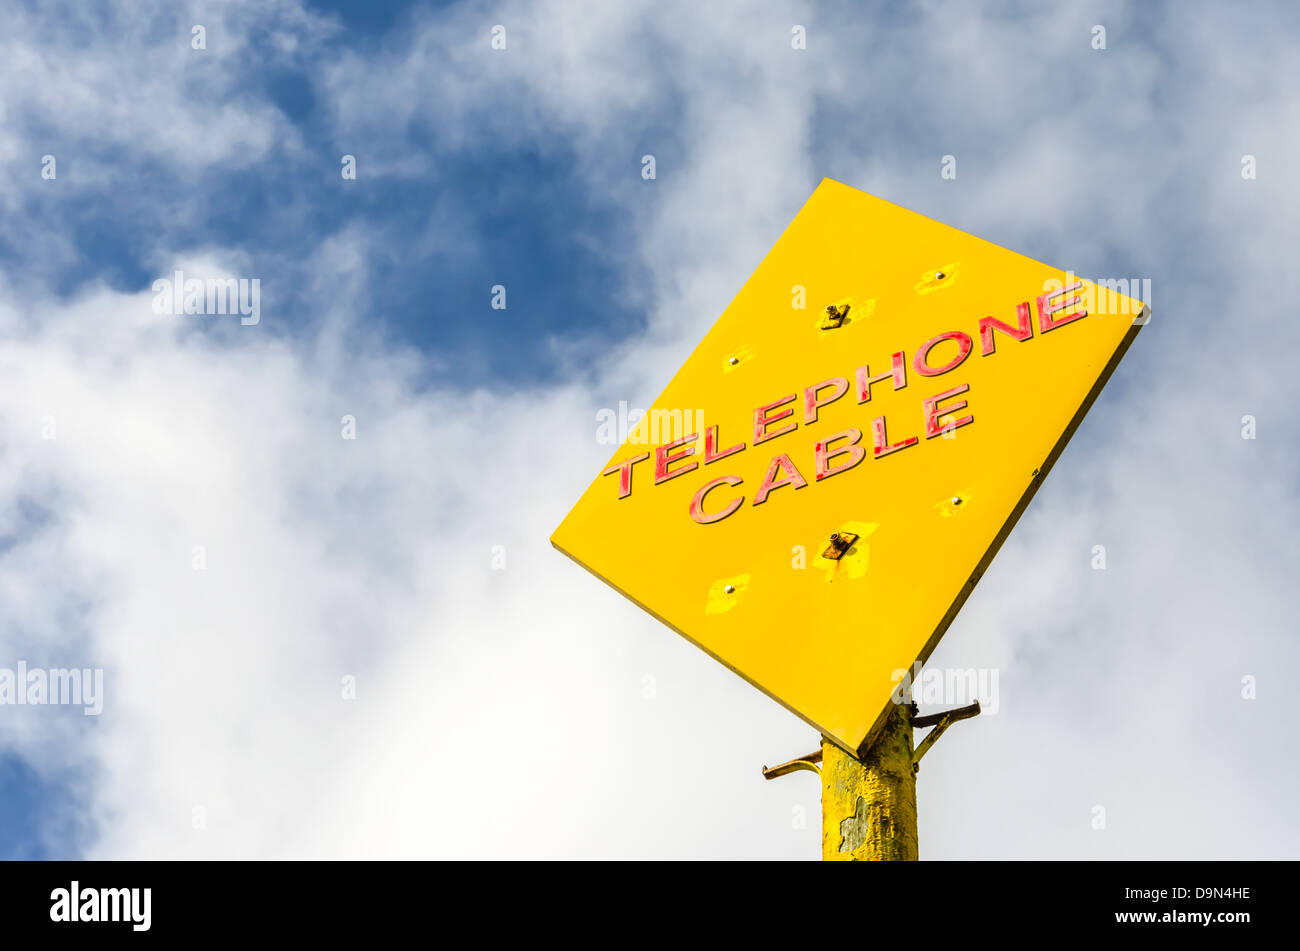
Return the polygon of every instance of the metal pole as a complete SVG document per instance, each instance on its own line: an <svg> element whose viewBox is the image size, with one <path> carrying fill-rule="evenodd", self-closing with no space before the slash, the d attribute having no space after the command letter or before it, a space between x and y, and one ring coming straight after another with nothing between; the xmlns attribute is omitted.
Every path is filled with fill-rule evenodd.
<svg viewBox="0 0 1300 951"><path fill-rule="evenodd" d="M824 737L822 741L822 860L875 861L914 861L918 859L918 836L915 769L913 765L912 710L910 702L895 704L878 739L860 762Z"/></svg>

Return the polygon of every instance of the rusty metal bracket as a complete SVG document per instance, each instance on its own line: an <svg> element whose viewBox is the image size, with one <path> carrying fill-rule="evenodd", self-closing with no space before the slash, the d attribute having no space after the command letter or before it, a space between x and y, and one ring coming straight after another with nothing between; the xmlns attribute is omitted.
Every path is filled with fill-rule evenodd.
<svg viewBox="0 0 1300 951"><path fill-rule="evenodd" d="M835 532L830 535L828 547L822 553L822 557L831 560L840 560L843 556L859 538L858 534L850 532Z"/></svg>
<svg viewBox="0 0 1300 951"><path fill-rule="evenodd" d="M913 728L934 727L916 747L913 756L913 769L919 772L919 763L922 758L933 746L940 736L952 723L978 715L982 711L977 699L972 704L944 712L922 716L914 716L912 723Z"/></svg>
<svg viewBox="0 0 1300 951"><path fill-rule="evenodd" d="M957 721L974 717L982 711L977 700L969 705L944 712L922 716L916 716L917 704L911 703L913 715L911 726L917 729L934 727L915 748L912 758L914 771L919 771L919 762L948 727ZM820 774L819 764L824 756L820 748L813 752L772 767L763 766L762 771L763 779L772 780L797 771L805 770Z"/></svg>
<svg viewBox="0 0 1300 951"><path fill-rule="evenodd" d="M842 326L849 311L850 305L839 306L832 304L825 307L825 313L819 326L823 330L835 329Z"/></svg>
<svg viewBox="0 0 1300 951"><path fill-rule="evenodd" d="M774 767L763 766L762 774L765 779L770 780L786 775L796 771L805 770L820 774L820 769L816 764L821 762L823 754L820 747L817 751L778 765Z"/></svg>

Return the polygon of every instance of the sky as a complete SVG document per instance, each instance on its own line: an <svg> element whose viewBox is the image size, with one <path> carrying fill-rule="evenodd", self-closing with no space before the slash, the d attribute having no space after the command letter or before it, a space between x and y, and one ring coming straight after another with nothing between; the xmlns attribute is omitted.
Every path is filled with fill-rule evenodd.
<svg viewBox="0 0 1300 951"><path fill-rule="evenodd" d="M1288 3L599 3L0 3L0 666L101 668L104 709L0 705L0 856L12 858L818 858L818 783L806 772L765 783L758 768L815 749L817 733L552 549L548 537L612 452L596 438L601 409L650 404L825 176L1033 257L1093 277L1150 279L1152 318L931 660L932 667L998 671L997 711L955 726L926 758L918 783L921 858L1296 858L1297 733L1284 688L1300 662L1291 615L1300 556L1295 304L1288 291L1297 241L1300 11ZM260 281L259 319L156 313L154 283L175 273Z"/></svg>

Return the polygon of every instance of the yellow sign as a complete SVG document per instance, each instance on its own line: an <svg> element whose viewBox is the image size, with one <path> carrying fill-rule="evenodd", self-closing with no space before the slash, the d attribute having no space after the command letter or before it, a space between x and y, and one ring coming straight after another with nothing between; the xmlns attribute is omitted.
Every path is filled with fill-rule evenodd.
<svg viewBox="0 0 1300 951"><path fill-rule="evenodd" d="M824 180L756 271L551 538L558 548L852 753L866 749L882 725L902 672L931 653L1145 320L1149 310L1136 301L828 179Z"/></svg>

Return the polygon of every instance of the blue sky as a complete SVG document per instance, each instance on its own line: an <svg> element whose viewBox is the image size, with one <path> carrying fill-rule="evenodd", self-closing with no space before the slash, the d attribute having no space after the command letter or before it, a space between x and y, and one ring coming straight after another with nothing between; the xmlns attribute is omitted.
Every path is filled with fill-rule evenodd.
<svg viewBox="0 0 1300 951"><path fill-rule="evenodd" d="M627 218L590 193L578 175L575 157L562 141L494 143L486 137L470 148L449 148L436 124L421 121L399 124L386 148L428 166L422 174L369 180L367 165L377 157L329 124L328 103L313 88L326 64L342 49L371 50L411 15L394 8L372 19L345 5L329 6L341 26L309 54L284 55L252 39L234 63L209 66L200 60L182 82L201 82L204 68L240 71L232 93L264 102L296 139L292 152L273 143L256 161L205 170L199 192L193 176L158 160L117 166L118 187L87 202L83 195L49 190L28 195L24 215L31 223L58 221L75 248L48 278L60 294L72 297L96 282L127 293L150 287L163 245L172 253L215 244L241 252L252 274L283 270L285 256L362 223L385 230L384 245L370 249L375 279L364 318L402 342L446 357L448 374L469 382L488 376L527 383L554 378L558 368L537 354L550 335L578 334L606 343L645 326L621 286L635 249L618 237L628 232ZM82 141L77 130L58 130L56 117L34 115L31 134L53 155L62 155L61 176L75 183L87 144L94 159L108 165L119 162L115 150ZM265 281L265 292L281 315L273 332L292 333L301 322L319 319L319 309L286 282ZM482 303L505 278L521 305L499 332L482 327ZM3 260L21 272L26 248L19 230L3 241ZM639 160L639 151L619 141L605 154L586 158L611 164ZM340 155L359 154L362 185L340 179ZM440 226L455 237L440 241Z"/></svg>
<svg viewBox="0 0 1300 951"><path fill-rule="evenodd" d="M474 787L457 758L502 743L545 780L534 793L553 825L536 843L490 839L498 855L815 856L817 831L792 826L791 810L817 805L809 783L753 784L756 767L804 751L811 731L554 554L545 539L609 453L593 436L598 409L651 401L825 175L1084 276L1151 279L1155 317L943 645L937 663L1003 670L1003 710L926 760L923 855L1293 856L1299 846L1281 677L1246 704L1239 679L1295 668L1288 589L1300 558L1283 530L1298 514L1293 305L1287 286L1300 194L1289 165L1297 144L1297 12L1282 2L1242 5L919 3L900 13L850 4L542 4L121 3L15 5L0 50L0 461L0 668L21 659L105 667L108 694L101 718L1 714L0 856L466 856L484 845L463 831L502 801ZM151 283L175 270L261 279L261 324L155 317ZM644 827L613 843L599 831L613 789L643 793ZM1029 818L1015 835L970 828L963 816L1013 803ZM1242 828L1190 840L1185 832L1227 801L1243 806ZM554 773L552 764L576 743L589 749L586 777ZM1218 792L1195 788L1210 752L1230 778ZM1119 568L1081 571L1095 543L1105 543ZM1087 824L1097 802L1115 818L1106 837ZM1015 775L1027 749L1043 751L1036 776ZM701 741L710 732L747 738L716 751ZM341 703L337 684L352 675L361 699ZM357 181L340 178L342 155L357 156ZM808 50L790 49L792 25L807 28ZM343 415L356 417L358 439L339 439ZM494 284L507 287L508 309L489 307ZM507 27L507 50L490 48L493 25ZM44 155L57 157L57 179L41 180ZM1258 419L1259 438L1240 438L1246 414ZM191 48L192 25L205 25L206 50ZM641 178L644 154L656 156L657 178ZM956 180L938 174L947 154L957 158ZM489 565L498 544L510 568Z"/></svg>

